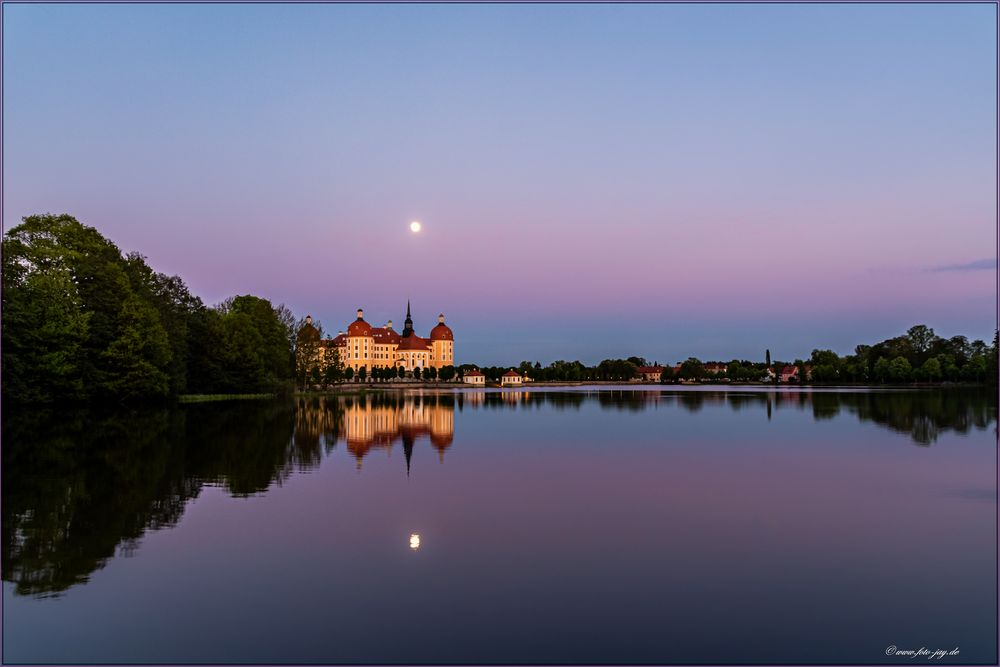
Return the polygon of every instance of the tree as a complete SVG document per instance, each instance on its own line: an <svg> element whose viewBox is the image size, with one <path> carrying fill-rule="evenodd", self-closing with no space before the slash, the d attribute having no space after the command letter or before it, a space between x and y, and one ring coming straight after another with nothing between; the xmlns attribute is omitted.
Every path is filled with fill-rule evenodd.
<svg viewBox="0 0 1000 667"><path fill-rule="evenodd" d="M439 376L442 381L450 381L454 378L456 374L456 368L452 365L446 365L441 368L439 372Z"/></svg>
<svg viewBox="0 0 1000 667"><path fill-rule="evenodd" d="M310 317L299 321L295 328L297 332L294 340L295 360L295 376L299 385L304 385L312 369L319 365L320 351L322 332L322 324L312 322Z"/></svg>
<svg viewBox="0 0 1000 667"><path fill-rule="evenodd" d="M358 370L358 380L361 382L365 382L367 378L368 372L366 366L361 366Z"/></svg>
<svg viewBox="0 0 1000 667"><path fill-rule="evenodd" d="M327 359L323 371L323 382L326 384L334 384L341 381L343 374L343 366L339 359L339 353L334 349L330 354L332 358Z"/></svg>
<svg viewBox="0 0 1000 667"><path fill-rule="evenodd" d="M123 302L120 316L119 335L102 354L106 363L100 387L108 397L124 400L164 397L168 395L170 388L169 378L165 370L171 361L170 343L154 308L131 293Z"/></svg>
<svg viewBox="0 0 1000 667"><path fill-rule="evenodd" d="M184 393L188 388L188 368L190 364L189 353L191 346L189 331L192 319L199 311L204 310L204 305L198 297L192 295L180 277L155 272L149 267L144 256L134 252L125 256L124 269L133 293L157 311L160 323L166 333L171 350L171 359L166 370L169 377L171 394Z"/></svg>
<svg viewBox="0 0 1000 667"><path fill-rule="evenodd" d="M704 366L701 361L694 357L690 357L682 363L678 375L680 379L701 379L705 374Z"/></svg>
<svg viewBox="0 0 1000 667"><path fill-rule="evenodd" d="M241 295L228 300L226 316L239 315L246 315L251 325L261 337L261 347L257 352L259 362L264 369L265 379L264 385L269 385L272 390L280 383L293 377L294 369L290 362L292 358L292 349L289 345L286 327L279 318L277 313L268 300L251 295Z"/></svg>
<svg viewBox="0 0 1000 667"><path fill-rule="evenodd" d="M940 363L937 358L930 358L921 367L921 371L922 379L933 382L940 381L942 377L942 368Z"/></svg>
<svg viewBox="0 0 1000 667"><path fill-rule="evenodd" d="M2 378L4 398L30 402L45 402L57 400L78 400L86 396L81 365L82 347L88 336L88 314L84 312L70 272L66 267L53 267L26 275L19 272L16 255L8 250L9 244L4 240L2 308L3 319Z"/></svg>
<svg viewBox="0 0 1000 667"><path fill-rule="evenodd" d="M909 380L912 372L912 368L910 362L904 357L898 356L889 363L888 374L890 380L897 382L905 382Z"/></svg>
<svg viewBox="0 0 1000 667"><path fill-rule="evenodd" d="M293 313L283 302L274 308L276 316L283 327L290 347L294 349L298 333L301 325L301 321L297 321ZM322 326L317 319L315 325L321 332Z"/></svg>
<svg viewBox="0 0 1000 667"><path fill-rule="evenodd" d="M769 349L767 349L766 352L766 359L765 364L766 362L767 367L771 367L771 355Z"/></svg>
<svg viewBox="0 0 1000 667"><path fill-rule="evenodd" d="M426 369L425 377L430 380L435 380L437 377L437 368L431 366Z"/></svg>
<svg viewBox="0 0 1000 667"><path fill-rule="evenodd" d="M418 366L413 368L413 378L418 380L421 379L421 368Z"/></svg>
<svg viewBox="0 0 1000 667"><path fill-rule="evenodd" d="M1000 339L996 330L994 339L987 357L986 382L992 385L996 385L998 381L998 343Z"/></svg>
<svg viewBox="0 0 1000 667"><path fill-rule="evenodd" d="M913 350L916 354L921 355L929 351L932 344L937 337L933 329L924 325L916 325L907 330L907 337Z"/></svg>
<svg viewBox="0 0 1000 667"><path fill-rule="evenodd" d="M139 255L122 256L121 250L97 231L66 215L25 216L22 223L8 231L3 241L3 396L5 400L153 400L183 390L186 385L187 350L186 321L203 305L190 295L180 279L154 273Z"/></svg>
<svg viewBox="0 0 1000 667"><path fill-rule="evenodd" d="M344 375L347 381L352 381L354 377L355 373L352 367L348 366L344 371Z"/></svg>
<svg viewBox="0 0 1000 667"><path fill-rule="evenodd" d="M888 359L884 357L880 357L875 363L873 367L873 378L880 383L884 383L890 379L890 363Z"/></svg>
<svg viewBox="0 0 1000 667"><path fill-rule="evenodd" d="M404 379L406 375L406 371L405 366L401 365L399 365L397 369L397 374L400 379Z"/></svg>
<svg viewBox="0 0 1000 667"><path fill-rule="evenodd" d="M649 365L645 358L637 356L632 356L627 358L627 361L631 363L637 367L643 367Z"/></svg>

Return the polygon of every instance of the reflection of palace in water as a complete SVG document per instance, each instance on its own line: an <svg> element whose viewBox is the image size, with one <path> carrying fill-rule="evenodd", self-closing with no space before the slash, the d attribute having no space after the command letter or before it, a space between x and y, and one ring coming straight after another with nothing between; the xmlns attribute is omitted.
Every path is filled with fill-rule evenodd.
<svg viewBox="0 0 1000 667"><path fill-rule="evenodd" d="M443 462L445 452L452 444L454 429L454 403L413 399L381 404L364 400L354 401L344 406L341 428L341 434L346 443L347 448L356 459L360 469L363 457L373 449L383 449L390 453L395 441L402 441L408 471L413 447L417 439L427 436Z"/></svg>

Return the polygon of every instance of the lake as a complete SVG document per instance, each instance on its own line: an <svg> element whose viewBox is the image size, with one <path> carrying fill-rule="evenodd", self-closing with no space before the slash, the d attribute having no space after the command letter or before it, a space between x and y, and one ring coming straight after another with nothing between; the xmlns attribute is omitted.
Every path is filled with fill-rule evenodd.
<svg viewBox="0 0 1000 667"><path fill-rule="evenodd" d="M997 409L995 392L675 388L635 387L387 393L277 401L192 404L167 410L96 416L67 412L5 415L3 439L3 657L5 662L474 663L911 663L905 650L957 651L934 662L997 664Z"/></svg>

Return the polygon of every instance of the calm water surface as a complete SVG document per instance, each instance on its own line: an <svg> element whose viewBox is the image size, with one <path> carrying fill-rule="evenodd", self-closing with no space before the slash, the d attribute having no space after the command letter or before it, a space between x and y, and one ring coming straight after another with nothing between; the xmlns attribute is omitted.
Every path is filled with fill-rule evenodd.
<svg viewBox="0 0 1000 667"><path fill-rule="evenodd" d="M6 415L3 437L3 657L6 662L191 662L872 663L905 664L914 660L886 655L887 648L960 650L939 662L997 663L997 411L995 394L971 392L668 391L650 390L509 391L372 395L352 398L200 405L102 418L68 415Z"/></svg>

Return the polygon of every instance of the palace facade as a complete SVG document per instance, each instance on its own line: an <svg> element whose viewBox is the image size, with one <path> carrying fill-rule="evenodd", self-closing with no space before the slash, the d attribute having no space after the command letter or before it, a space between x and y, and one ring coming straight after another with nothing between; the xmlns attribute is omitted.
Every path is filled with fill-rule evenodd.
<svg viewBox="0 0 1000 667"><path fill-rule="evenodd" d="M437 369L454 364L454 336L452 330L444 323L444 314L439 314L437 323L426 338L415 334L408 301L404 329L400 332L395 331L391 320L383 327L373 327L363 319L363 309L357 309L357 318L349 324L345 332L341 331L334 339L318 340L318 362L323 366L335 350L345 368L350 367L356 372L362 368L369 371L377 367L401 367L410 372L417 368L423 369L432 367ZM303 336L307 326L312 328L311 317L306 317L306 323L298 335Z"/></svg>

